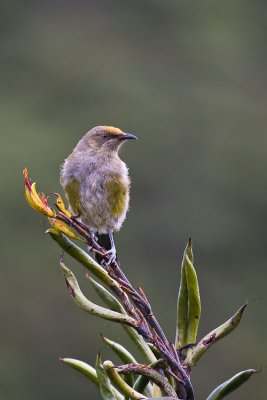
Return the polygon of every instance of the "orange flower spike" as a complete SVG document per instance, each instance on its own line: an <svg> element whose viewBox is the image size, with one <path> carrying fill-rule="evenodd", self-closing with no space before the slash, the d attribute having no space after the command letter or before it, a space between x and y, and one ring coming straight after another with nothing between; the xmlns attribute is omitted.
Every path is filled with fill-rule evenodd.
<svg viewBox="0 0 267 400"><path fill-rule="evenodd" d="M48 218L49 221L52 226L58 231L62 233L70 238L78 240L85 242L85 240L80 237L67 225L62 221L55 218Z"/></svg>
<svg viewBox="0 0 267 400"><path fill-rule="evenodd" d="M59 210L64 213L67 217L71 218L72 214L70 212L66 207L61 196L57 193L53 193L56 195L56 204Z"/></svg>
<svg viewBox="0 0 267 400"><path fill-rule="evenodd" d="M36 189L36 183L31 183L31 182L28 177L28 171L26 167L23 171L24 178L25 182L25 196L26 200L31 207L37 211L47 216L51 217L55 215L55 212L50 208L48 204L47 198L48 197L43 194L39 195Z"/></svg>

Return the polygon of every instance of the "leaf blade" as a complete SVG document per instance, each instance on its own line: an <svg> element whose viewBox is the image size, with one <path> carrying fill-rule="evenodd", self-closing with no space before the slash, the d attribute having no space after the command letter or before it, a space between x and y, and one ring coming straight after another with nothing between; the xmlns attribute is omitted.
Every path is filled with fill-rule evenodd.
<svg viewBox="0 0 267 400"><path fill-rule="evenodd" d="M258 372L257 370L253 369L247 369L249 370L245 370L238 373L228 380L214 389L212 393L208 396L207 400L220 400L222 399L235 390L248 380L249 380L252 375Z"/></svg>
<svg viewBox="0 0 267 400"><path fill-rule="evenodd" d="M59 360L81 373L88 378L97 386L99 387L99 384L97 374L95 368L84 362L76 359L68 358L63 358Z"/></svg>
<svg viewBox="0 0 267 400"><path fill-rule="evenodd" d="M232 332L239 324L241 320L242 316L247 304L245 304L239 308L233 316L221 325L203 337L195 347L188 354L184 362L184 365L188 365L191 368L195 366L199 360L205 353L208 349L208 348L219 340Z"/></svg>

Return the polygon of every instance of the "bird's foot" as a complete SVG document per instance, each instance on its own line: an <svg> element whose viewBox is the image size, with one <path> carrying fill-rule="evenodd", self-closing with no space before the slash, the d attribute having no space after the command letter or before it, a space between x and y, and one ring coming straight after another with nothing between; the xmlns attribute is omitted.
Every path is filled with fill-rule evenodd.
<svg viewBox="0 0 267 400"><path fill-rule="evenodd" d="M116 259L117 255L116 250L115 248L111 248L111 249L105 252L105 256L109 256L109 260L106 263L107 267L108 266L116 261Z"/></svg>
<svg viewBox="0 0 267 400"><path fill-rule="evenodd" d="M97 243L98 239L97 235L92 231L90 229L91 245L89 245L87 249L88 249L88 252L91 252L93 249L95 244Z"/></svg>
<svg viewBox="0 0 267 400"><path fill-rule="evenodd" d="M96 234L92 231L90 229L90 235L93 242L98 242L98 238Z"/></svg>

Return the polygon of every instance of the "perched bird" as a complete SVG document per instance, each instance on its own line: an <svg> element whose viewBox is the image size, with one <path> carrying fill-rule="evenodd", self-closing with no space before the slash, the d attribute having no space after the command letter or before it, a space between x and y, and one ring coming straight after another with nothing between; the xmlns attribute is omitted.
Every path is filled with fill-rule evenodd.
<svg viewBox="0 0 267 400"><path fill-rule="evenodd" d="M113 236L113 232L119 231L125 219L129 206L129 194L130 180L127 166L120 158L118 154L119 150L125 141L138 138L134 135L125 133L119 129L111 126L97 126L86 133L63 164L61 168L60 182L66 194L72 213L94 233L100 238L104 238L108 236L110 244L109 249L106 254L110 255L109 263L116 259L116 250Z"/></svg>

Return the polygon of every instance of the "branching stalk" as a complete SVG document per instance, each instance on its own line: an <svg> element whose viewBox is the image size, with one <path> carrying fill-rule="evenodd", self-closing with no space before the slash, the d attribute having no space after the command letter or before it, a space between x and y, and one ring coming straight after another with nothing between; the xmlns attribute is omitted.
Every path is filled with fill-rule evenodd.
<svg viewBox="0 0 267 400"><path fill-rule="evenodd" d="M65 206L61 196L55 193L56 197L56 209L50 207L47 196L43 193L37 193L36 183L31 183L26 167L23 172L25 183L25 199L32 208L46 216L53 228L46 231L60 247L84 266L89 272L97 277L109 290L86 274L96 291L108 308L95 304L85 297L80 288L77 279L70 269L65 266L62 255L60 263L69 292L76 304L85 311L96 316L121 324L143 354L150 365L139 364L129 351L118 343L103 337L104 342L117 354L125 365L115 366L109 361L102 362L99 354L94 368L84 362L75 359L65 358L61 360L80 372L98 386L103 400L140 400L146 398L141 391L150 396L152 382L154 386L152 391L155 396L166 395L168 399L185 400L194 400L193 388L189 377L191 370L206 351L217 341L230 333L238 326L246 305L242 306L229 320L208 334L196 344L201 308L199 289L197 275L194 265L192 242L190 238L185 250L181 270L181 279L177 305L177 319L175 344L169 342L162 328L154 315L152 308L142 288L135 289L124 274L118 261L110 258L112 254L99 245L93 232L77 218L72 216ZM239 373L219 386L209 395L208 400L219 400L223 398L246 381L257 371L250 369ZM81 241L89 245L90 252L101 256L104 265L97 263L94 258L72 242L68 238Z"/></svg>
<svg viewBox="0 0 267 400"><path fill-rule="evenodd" d="M114 261L108 266L107 271L112 279L120 283L122 290L116 288L114 292L119 296L123 295L125 299L125 292L129 295L137 308L140 312L133 312L133 307L128 302L124 303L126 310L134 316L138 322L136 329L145 339L157 345L161 353L161 355L169 364L175 376L177 376L177 385L181 386L181 380L187 395L187 400L194 400L194 394L192 385L188 376L182 366L177 354L174 355L174 348L168 341L160 325L154 315L150 304L145 296L138 293L132 286L122 272L120 267L117 261ZM63 221L68 225L75 228L86 240L91 246L91 250L101 255L107 262L109 259L109 255L106 255L106 251L93 240L90 231L80 222L68 217L59 211L58 218ZM112 285L111 289L114 290L115 285ZM150 328L148 330L147 322Z"/></svg>

